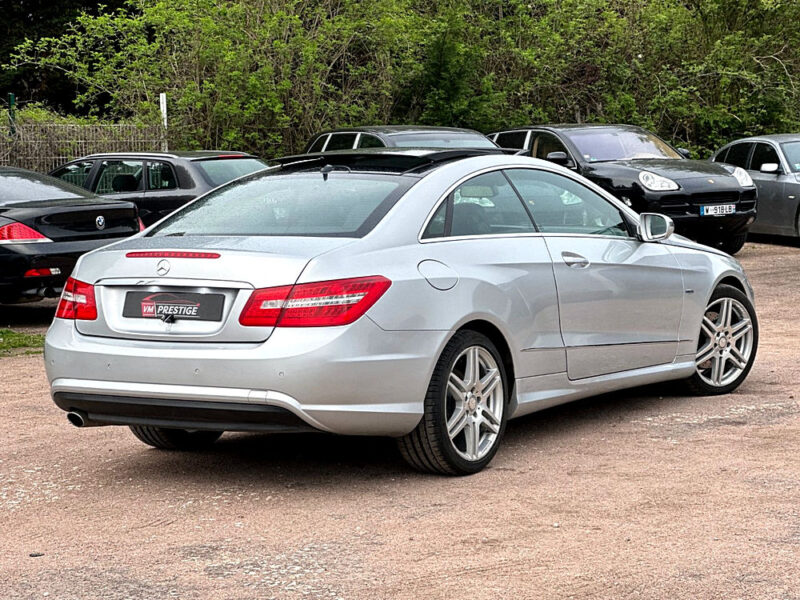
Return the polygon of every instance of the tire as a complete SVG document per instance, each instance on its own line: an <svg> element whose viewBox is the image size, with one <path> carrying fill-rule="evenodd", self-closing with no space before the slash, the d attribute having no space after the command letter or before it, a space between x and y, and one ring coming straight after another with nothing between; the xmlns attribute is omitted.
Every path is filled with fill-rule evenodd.
<svg viewBox="0 0 800 600"><path fill-rule="evenodd" d="M689 392L695 395L717 395L730 393L740 386L751 370L757 351L759 331L757 317L752 303L743 292L729 285L719 285L711 296L704 314L698 341L695 373L685 382ZM724 311L724 305L729 306L726 318Z"/></svg>
<svg viewBox="0 0 800 600"><path fill-rule="evenodd" d="M222 431L213 431L174 429L151 426L130 425L129 427L133 434L141 441L155 448L167 450L197 450L209 447L222 435Z"/></svg>
<svg viewBox="0 0 800 600"><path fill-rule="evenodd" d="M479 472L492 460L501 442L506 427L509 391L505 366L500 354L491 340L477 332L466 330L456 333L446 346L438 360L431 379L424 402L424 415L415 430L398 440L399 451L409 464L420 471L448 475L466 475ZM470 365L478 364L478 376L471 375ZM448 429L448 419L451 424L452 439Z"/></svg>
<svg viewBox="0 0 800 600"><path fill-rule="evenodd" d="M747 233L743 233L741 234L729 234L724 237L718 242L717 247L729 254L733 255L740 251L746 242L747 237Z"/></svg>

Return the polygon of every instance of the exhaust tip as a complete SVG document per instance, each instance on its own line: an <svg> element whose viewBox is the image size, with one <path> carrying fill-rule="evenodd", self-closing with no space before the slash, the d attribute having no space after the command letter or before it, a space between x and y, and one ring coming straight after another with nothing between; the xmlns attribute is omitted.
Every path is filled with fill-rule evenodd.
<svg viewBox="0 0 800 600"><path fill-rule="evenodd" d="M84 427L86 424L86 420L85 416L78 412L74 411L67 412L67 418L69 422L73 425L77 427Z"/></svg>

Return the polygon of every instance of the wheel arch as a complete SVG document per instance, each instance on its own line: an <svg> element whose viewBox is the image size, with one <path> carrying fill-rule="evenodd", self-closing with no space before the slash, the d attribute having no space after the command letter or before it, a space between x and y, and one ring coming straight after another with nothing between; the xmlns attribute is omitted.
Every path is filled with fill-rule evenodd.
<svg viewBox="0 0 800 600"><path fill-rule="evenodd" d="M509 386L509 401L514 398L515 371L513 355L510 347L505 335L496 325L485 319L476 318L460 325L454 332L454 334L466 330L474 331L483 335L490 339L497 349L501 356L506 374L506 378Z"/></svg>

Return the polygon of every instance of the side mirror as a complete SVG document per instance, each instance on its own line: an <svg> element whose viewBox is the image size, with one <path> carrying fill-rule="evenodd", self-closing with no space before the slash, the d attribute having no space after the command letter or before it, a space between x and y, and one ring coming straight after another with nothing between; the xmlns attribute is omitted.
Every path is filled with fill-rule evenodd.
<svg viewBox="0 0 800 600"><path fill-rule="evenodd" d="M691 157L691 151L685 148L677 148L678 152L685 158L690 159Z"/></svg>
<svg viewBox="0 0 800 600"><path fill-rule="evenodd" d="M555 152L551 152L546 155L546 160L562 166L569 167L573 167L573 163L565 151L555 151Z"/></svg>
<svg viewBox="0 0 800 600"><path fill-rule="evenodd" d="M775 163L763 163L760 168L760 173L771 174L777 174L780 172L780 168L779 164Z"/></svg>
<svg viewBox="0 0 800 600"><path fill-rule="evenodd" d="M668 239L674 231L674 223L671 218L661 214L655 213L641 213L637 230L637 234L640 240L644 242L653 242Z"/></svg>

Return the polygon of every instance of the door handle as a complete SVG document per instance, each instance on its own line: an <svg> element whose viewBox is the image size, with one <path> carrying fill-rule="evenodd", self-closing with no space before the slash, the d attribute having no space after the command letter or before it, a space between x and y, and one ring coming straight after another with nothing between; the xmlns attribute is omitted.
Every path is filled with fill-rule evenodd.
<svg viewBox="0 0 800 600"><path fill-rule="evenodd" d="M561 256L564 261L569 267L576 268L585 268L590 265L590 261L585 257L575 253L569 252L562 252Z"/></svg>

